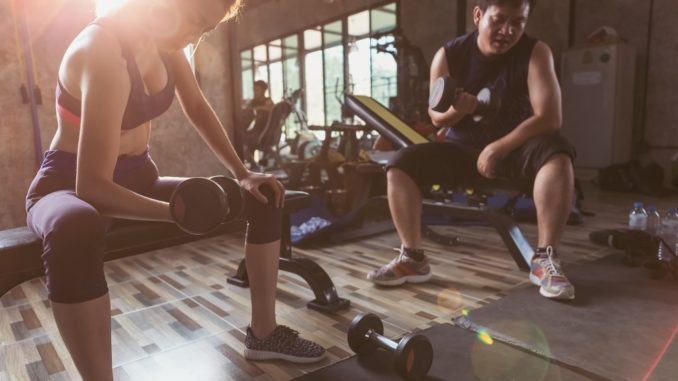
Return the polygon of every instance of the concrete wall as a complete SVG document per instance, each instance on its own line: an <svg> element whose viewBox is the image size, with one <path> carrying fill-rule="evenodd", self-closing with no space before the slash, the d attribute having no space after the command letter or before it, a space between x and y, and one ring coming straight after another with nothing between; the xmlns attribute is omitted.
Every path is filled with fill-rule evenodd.
<svg viewBox="0 0 678 381"><path fill-rule="evenodd" d="M646 109L644 137L651 147L649 154L650 158L664 164L667 169L667 178L669 178L668 164L672 156L678 153L678 101L676 90L678 86L678 75L676 75L675 63L678 56L676 37L678 33L678 25L675 21L678 17L678 9L675 0L655 0L655 6L652 16L651 43L649 54L650 67L648 71ZM678 182L674 174L672 181L675 187Z"/></svg>
<svg viewBox="0 0 678 381"><path fill-rule="evenodd" d="M27 188L35 173L36 168L30 108L22 103L19 90L22 79L14 38L10 0L0 0L0 35L8 37L0 41L0 137L0 176L3 180L0 189L0 229L25 225L24 199ZM42 92L43 104L38 107L42 146L41 152L47 149L56 129L55 121L54 94L57 72L61 58L69 43L94 16L94 0L26 0L28 26L32 37L36 68L36 81ZM181 176L202 176L226 172L191 127L183 116L177 100L167 113L153 122L154 129L151 140L152 154L160 169L161 174ZM229 57L230 49L227 33L228 25L222 25L208 37L198 50L196 60L201 85L208 99L229 132L233 129L232 80Z"/></svg>

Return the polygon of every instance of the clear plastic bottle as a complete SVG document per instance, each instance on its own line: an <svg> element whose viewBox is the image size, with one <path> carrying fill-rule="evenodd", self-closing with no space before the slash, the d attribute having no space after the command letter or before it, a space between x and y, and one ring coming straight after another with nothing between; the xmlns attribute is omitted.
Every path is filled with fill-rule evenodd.
<svg viewBox="0 0 678 381"><path fill-rule="evenodd" d="M662 220L661 229L661 237L664 244L660 244L658 254L657 256L660 261L671 261L677 248L678 244L678 210L675 208L670 208ZM673 254L667 250L667 246L673 250Z"/></svg>
<svg viewBox="0 0 678 381"><path fill-rule="evenodd" d="M647 226L646 231L653 236L659 236L661 229L661 218L659 213L655 205L649 205L646 209L648 215L647 220Z"/></svg>
<svg viewBox="0 0 678 381"><path fill-rule="evenodd" d="M647 230L647 222L648 216L641 202L636 202L633 204L633 208L629 214L629 220L628 225L629 229L634 230L641 230L643 231Z"/></svg>

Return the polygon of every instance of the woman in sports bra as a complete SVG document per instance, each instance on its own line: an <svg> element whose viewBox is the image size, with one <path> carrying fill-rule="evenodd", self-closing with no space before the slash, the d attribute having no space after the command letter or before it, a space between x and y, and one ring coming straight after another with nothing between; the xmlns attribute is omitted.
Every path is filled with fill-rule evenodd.
<svg viewBox="0 0 678 381"><path fill-rule="evenodd" d="M252 316L245 338L245 357L252 360L277 358L297 362L312 362L322 358L326 351L317 344L300 338L296 331L276 323L275 308L283 187L273 176L248 171L239 159L221 124L200 89L182 49L236 14L242 0L122 0L119 6L87 25L68 47L59 68L56 93L58 128L39 170L29 189L26 200L27 224L43 241L43 259L52 309L60 333L83 380L112 380L110 299L103 269L104 236L113 218L172 222L168 200L181 178L160 176L148 149L152 119L167 111L176 95L189 121L224 166L236 177L241 187L248 191L245 201L245 214L248 224L245 254L251 288Z"/></svg>

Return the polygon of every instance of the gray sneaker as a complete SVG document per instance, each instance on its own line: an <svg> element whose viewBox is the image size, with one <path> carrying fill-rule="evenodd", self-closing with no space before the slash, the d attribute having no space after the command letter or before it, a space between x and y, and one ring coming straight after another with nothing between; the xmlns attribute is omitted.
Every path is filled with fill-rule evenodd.
<svg viewBox="0 0 678 381"><path fill-rule="evenodd" d="M529 277L530 281L535 285L540 287L540 294L545 297L554 299L571 300L575 298L575 289L564 273L560 262L552 246L548 246L546 252L541 254L535 254L531 262L531 269Z"/></svg>
<svg viewBox="0 0 678 381"><path fill-rule="evenodd" d="M428 281L432 276L428 258L426 258L422 261L416 261L401 253L389 263L368 273L367 279L379 285L386 286L396 286L401 285L407 282L412 283L420 283Z"/></svg>
<svg viewBox="0 0 678 381"><path fill-rule="evenodd" d="M244 357L249 360L264 360L279 359L296 363L309 363L318 361L324 358L326 354L325 349L316 343L299 337L299 332L283 325L278 325L270 336L262 340L255 337L250 327L248 325L245 341Z"/></svg>

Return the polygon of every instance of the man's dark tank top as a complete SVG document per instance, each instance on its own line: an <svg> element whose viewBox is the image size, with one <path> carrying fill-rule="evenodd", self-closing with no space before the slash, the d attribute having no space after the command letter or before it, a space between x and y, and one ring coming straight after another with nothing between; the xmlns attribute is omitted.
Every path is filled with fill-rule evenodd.
<svg viewBox="0 0 678 381"><path fill-rule="evenodd" d="M450 76L458 81L460 87L470 94L477 94L483 87L492 87L501 99L501 106L497 115L491 118L486 117L480 122L475 122L471 116L467 116L447 132L446 139L455 141L481 149L488 144L506 135L526 119L532 116L533 112L529 98L527 79L530 57L537 40L524 34L515 46L505 53L498 57L490 59L482 55L477 45L478 31L448 41L444 47Z"/></svg>

